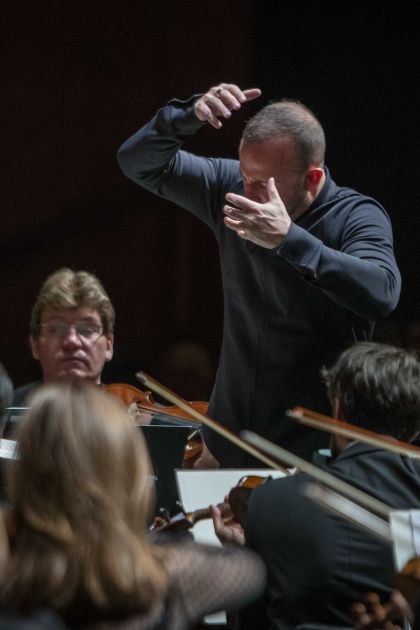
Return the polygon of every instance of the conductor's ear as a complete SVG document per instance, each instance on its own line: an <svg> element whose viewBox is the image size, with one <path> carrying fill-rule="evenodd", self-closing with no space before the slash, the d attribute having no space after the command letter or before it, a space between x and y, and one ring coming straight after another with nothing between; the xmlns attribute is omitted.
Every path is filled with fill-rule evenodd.
<svg viewBox="0 0 420 630"><path fill-rule="evenodd" d="M324 174L323 168L318 167L311 167L306 175L307 185L308 190L314 191L317 187Z"/></svg>

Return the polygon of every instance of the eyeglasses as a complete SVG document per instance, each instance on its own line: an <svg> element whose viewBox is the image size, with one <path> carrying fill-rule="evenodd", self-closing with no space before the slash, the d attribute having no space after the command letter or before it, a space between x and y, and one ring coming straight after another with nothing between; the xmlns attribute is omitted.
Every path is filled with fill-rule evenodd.
<svg viewBox="0 0 420 630"><path fill-rule="evenodd" d="M80 339L95 343L103 334L103 327L97 324L91 323L70 324L64 323L49 323L40 324L42 329L43 329L45 336L55 339L60 339L68 336L72 328Z"/></svg>

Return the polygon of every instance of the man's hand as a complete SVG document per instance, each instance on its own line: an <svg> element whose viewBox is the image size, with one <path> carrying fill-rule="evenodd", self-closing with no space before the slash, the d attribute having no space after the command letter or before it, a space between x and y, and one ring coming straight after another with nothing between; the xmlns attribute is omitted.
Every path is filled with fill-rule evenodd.
<svg viewBox="0 0 420 630"><path fill-rule="evenodd" d="M232 110L239 110L244 103L253 100L261 95L261 90L257 88L248 89L243 91L237 86L233 84L220 83L222 84L211 88L201 97L195 102L194 107L195 114L199 120L210 123L214 128L219 129L223 126L219 118L220 117L227 119L231 117Z"/></svg>
<svg viewBox="0 0 420 630"><path fill-rule="evenodd" d="M220 508L215 505L211 505L210 508L211 515L213 520L214 530L221 543L233 543L241 545L245 545L245 538L244 531L240 524L234 519L233 515L227 517L223 517ZM226 497L224 502L228 501L228 497Z"/></svg>
<svg viewBox="0 0 420 630"><path fill-rule="evenodd" d="M224 205L224 211L225 215L224 222L226 226L235 231L242 238L253 242L260 246L271 249L280 245L288 233L291 224L291 220L276 188L274 178L270 177L267 183L267 190L269 197L269 201L265 203L258 203L240 195L230 193L226 194L226 201L232 205Z"/></svg>
<svg viewBox="0 0 420 630"><path fill-rule="evenodd" d="M373 592L365 594L363 601L354 603L351 610L353 621L353 626L355 630L373 630L377 629L386 630L401 630L401 625L398 625L398 620L401 624L404 616L412 626L414 622L414 613L410 605L400 591L394 590L391 595L390 602L383 604L378 594Z"/></svg>

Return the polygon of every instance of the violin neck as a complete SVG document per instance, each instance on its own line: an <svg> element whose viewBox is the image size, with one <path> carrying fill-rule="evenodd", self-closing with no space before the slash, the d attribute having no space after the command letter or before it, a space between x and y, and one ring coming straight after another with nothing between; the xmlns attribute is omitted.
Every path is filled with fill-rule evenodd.
<svg viewBox="0 0 420 630"><path fill-rule="evenodd" d="M187 513L186 516L193 526L194 525L199 521L210 518L211 516L209 508L202 508L204 509L199 509L190 513Z"/></svg>
<svg viewBox="0 0 420 630"><path fill-rule="evenodd" d="M185 515L188 520L192 522L192 526L196 524L198 521L211 518L211 513L209 508L203 508L187 514ZM227 517L231 515L231 510L229 504L226 503L218 504L222 517Z"/></svg>

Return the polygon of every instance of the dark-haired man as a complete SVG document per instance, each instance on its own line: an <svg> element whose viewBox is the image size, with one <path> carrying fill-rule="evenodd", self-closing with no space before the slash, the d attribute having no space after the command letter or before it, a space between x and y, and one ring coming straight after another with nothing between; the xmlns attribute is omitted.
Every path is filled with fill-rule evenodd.
<svg viewBox="0 0 420 630"><path fill-rule="evenodd" d="M341 518L326 513L303 494L310 477L301 471L295 476L268 481L253 491L248 506L245 534L224 524L217 508L212 508L216 531L222 540L245 543L259 553L266 562L268 570L268 585L265 601L240 615L240 630L263 627L288 629L304 623L332 624L338 626L352 626L352 603L361 601L365 592L374 591L384 601L389 599L394 583L394 566L392 549ZM334 417L397 440L412 441L420 429L420 360L416 354L400 348L369 342L360 342L345 350L330 369L323 371ZM314 454L313 462L317 467L373 496L391 509L420 509L420 461L340 436L332 436L331 441L331 455ZM261 625L253 625L257 616Z"/></svg>

